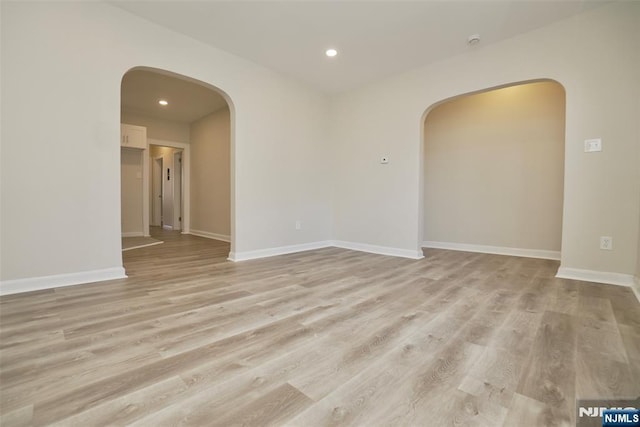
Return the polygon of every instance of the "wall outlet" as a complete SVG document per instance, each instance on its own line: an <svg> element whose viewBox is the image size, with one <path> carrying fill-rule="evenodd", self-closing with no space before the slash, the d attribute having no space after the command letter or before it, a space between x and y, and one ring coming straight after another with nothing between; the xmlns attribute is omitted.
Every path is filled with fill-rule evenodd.
<svg viewBox="0 0 640 427"><path fill-rule="evenodd" d="M297 230L301 230L301 221L299 220L298 219L295 223L295 229Z"/></svg>
<svg viewBox="0 0 640 427"><path fill-rule="evenodd" d="M599 137L595 139L588 139L584 141L584 151L587 152L598 152L602 151L602 141Z"/></svg>
<svg viewBox="0 0 640 427"><path fill-rule="evenodd" d="M613 244L612 237L608 236L601 236L600 239L600 249L603 250L612 250L613 248Z"/></svg>

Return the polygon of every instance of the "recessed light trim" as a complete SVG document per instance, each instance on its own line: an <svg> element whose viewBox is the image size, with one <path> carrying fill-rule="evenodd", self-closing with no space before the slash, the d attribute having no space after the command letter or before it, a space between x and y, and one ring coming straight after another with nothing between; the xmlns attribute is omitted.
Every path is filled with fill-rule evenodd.
<svg viewBox="0 0 640 427"><path fill-rule="evenodd" d="M328 57L335 57L337 54L338 53L336 49L332 48L325 50L325 55Z"/></svg>
<svg viewBox="0 0 640 427"><path fill-rule="evenodd" d="M167 106L168 105L168 101L167 101L163 99L162 99L158 101L159 104L163 106Z"/></svg>

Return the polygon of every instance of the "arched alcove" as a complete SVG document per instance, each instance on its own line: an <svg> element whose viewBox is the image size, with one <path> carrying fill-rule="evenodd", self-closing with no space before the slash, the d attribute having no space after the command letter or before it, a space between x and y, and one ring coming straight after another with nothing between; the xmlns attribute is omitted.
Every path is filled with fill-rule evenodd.
<svg viewBox="0 0 640 427"><path fill-rule="evenodd" d="M561 247L564 176L565 90L559 83L551 80L537 80L511 84L453 97L434 104L423 115L422 128L423 142L421 194L420 237L423 247L463 250L555 259L559 259Z"/></svg>
<svg viewBox="0 0 640 427"><path fill-rule="evenodd" d="M226 92L208 83L162 69L141 66L129 69L123 76L121 82L121 123L146 129L146 143L143 150L125 146L122 140L127 135L121 135L122 152L121 169L122 230L125 238L125 226L130 228L131 218L135 220L135 230L139 230L142 218L142 235L149 235L149 224L162 226L167 229L230 242L230 251L234 248L234 127L234 104ZM126 200L140 200L142 207L136 204L131 212L126 204ZM160 217L155 210L163 211L163 222L155 224ZM138 199L139 188L136 176L141 180L142 196ZM128 159L128 175L124 173L124 158ZM159 105L160 99L168 101L167 105ZM132 187L135 197L131 196L128 185ZM158 170L156 163L163 166Z"/></svg>

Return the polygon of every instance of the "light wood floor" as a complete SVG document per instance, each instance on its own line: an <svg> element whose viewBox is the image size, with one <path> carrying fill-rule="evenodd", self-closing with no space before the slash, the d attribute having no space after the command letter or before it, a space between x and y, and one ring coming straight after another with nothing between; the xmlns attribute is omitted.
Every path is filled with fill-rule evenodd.
<svg viewBox="0 0 640 427"><path fill-rule="evenodd" d="M331 248L241 263L226 262L227 243L164 232L165 244L123 253L129 279L2 297L0 301L0 378L1 426L30 425L222 425L334 425L497 426L574 425L576 397L634 397L640 395L640 305L628 288L554 279L557 263L551 261L427 249L425 259L417 261Z"/></svg>
<svg viewBox="0 0 640 427"><path fill-rule="evenodd" d="M139 249L139 248L151 246L164 243L162 241L149 237L138 236L134 237L125 237L121 238L122 251L125 251L135 249Z"/></svg>

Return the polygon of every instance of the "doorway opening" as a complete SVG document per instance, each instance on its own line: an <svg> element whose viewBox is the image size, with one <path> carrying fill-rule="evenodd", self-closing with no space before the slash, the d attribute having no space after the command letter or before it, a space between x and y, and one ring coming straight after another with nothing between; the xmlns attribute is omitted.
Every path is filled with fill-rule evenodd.
<svg viewBox="0 0 640 427"><path fill-rule="evenodd" d="M540 80L514 84L459 96L439 102L428 109L423 120L423 152L420 238L423 248L437 248L560 260L564 188L565 94L564 87L555 81Z"/></svg>
<svg viewBox="0 0 640 427"><path fill-rule="evenodd" d="M194 235L228 242L232 251L234 246L233 219L234 208L232 155L233 151L233 104L224 92L204 82L163 70L137 66L124 74L121 84L121 125L123 129L134 129L145 135L142 142L125 148L130 154L121 156L122 239L136 236L160 238L168 233ZM136 168L126 166L125 161L135 155ZM122 137L123 152L127 137Z"/></svg>
<svg viewBox="0 0 640 427"><path fill-rule="evenodd" d="M149 152L152 162L150 196L150 227L160 227L167 230L184 231L183 221L184 213L183 209L184 203L183 172L182 161L184 148L160 145L149 143Z"/></svg>
<svg viewBox="0 0 640 427"><path fill-rule="evenodd" d="M152 199L151 208L152 206L150 226L162 227L163 223L162 209L163 205L163 184L162 180L163 170L163 157L158 157L154 158L152 172L152 193L151 195Z"/></svg>

